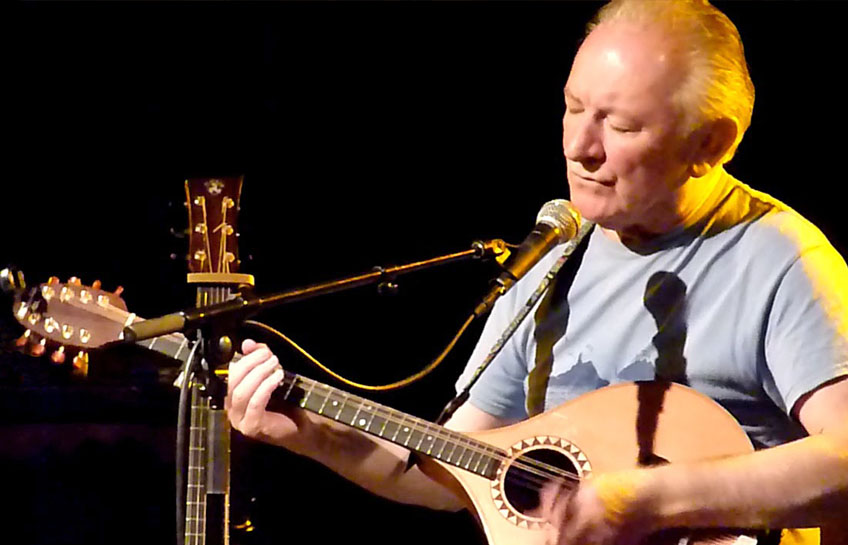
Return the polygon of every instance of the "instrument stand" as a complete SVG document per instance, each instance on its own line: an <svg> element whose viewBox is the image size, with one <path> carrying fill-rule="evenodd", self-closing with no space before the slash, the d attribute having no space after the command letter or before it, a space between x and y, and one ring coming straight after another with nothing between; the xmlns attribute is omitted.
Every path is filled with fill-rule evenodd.
<svg viewBox="0 0 848 545"><path fill-rule="evenodd" d="M188 458L188 486L185 496L176 500L187 507L186 520L181 532L184 545L190 545L196 541L211 545L228 545L230 474L230 428L224 405L227 389L226 384L216 369L225 368L233 356L232 343L229 336L211 334L207 327L197 333L197 341L183 373L183 390L191 393L191 423L189 431L190 440L188 446L179 443L178 460Z"/></svg>

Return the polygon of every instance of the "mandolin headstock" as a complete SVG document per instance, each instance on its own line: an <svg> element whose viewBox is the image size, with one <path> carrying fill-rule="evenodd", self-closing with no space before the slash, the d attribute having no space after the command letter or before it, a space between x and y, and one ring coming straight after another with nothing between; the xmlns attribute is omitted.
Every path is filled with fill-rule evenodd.
<svg viewBox="0 0 848 545"><path fill-rule="evenodd" d="M99 281L95 281L91 286L84 285L76 276L63 283L53 276L48 282L32 287L21 287L16 290L13 305L13 314L17 322L27 329L15 343L18 348L38 357L52 351L50 358L55 364L64 364L69 355L73 365L73 373L86 376L88 370L88 350L100 347L108 343L119 340L125 322L134 318L127 310L126 304L120 296L123 287L111 292L102 289Z"/></svg>

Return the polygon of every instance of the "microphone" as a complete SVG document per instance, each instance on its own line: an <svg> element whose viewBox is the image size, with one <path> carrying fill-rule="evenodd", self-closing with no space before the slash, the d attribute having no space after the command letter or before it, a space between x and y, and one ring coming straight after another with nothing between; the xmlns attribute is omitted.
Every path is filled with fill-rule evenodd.
<svg viewBox="0 0 848 545"><path fill-rule="evenodd" d="M544 204L537 215L535 227L516 250L503 264L504 271L494 281L491 289L474 311L474 315L478 316L490 310L496 300L505 293L521 278L549 251L555 246L573 239L578 233L581 222L581 216L569 201L562 199L554 199Z"/></svg>

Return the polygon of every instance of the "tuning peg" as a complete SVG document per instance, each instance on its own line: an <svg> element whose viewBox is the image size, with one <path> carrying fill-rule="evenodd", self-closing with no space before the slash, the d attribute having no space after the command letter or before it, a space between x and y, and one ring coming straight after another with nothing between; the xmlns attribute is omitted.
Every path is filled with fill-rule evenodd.
<svg viewBox="0 0 848 545"><path fill-rule="evenodd" d="M31 345L30 350L31 355L36 356L34 357L39 357L43 355L46 349L46 339L41 339L38 343Z"/></svg>
<svg viewBox="0 0 848 545"><path fill-rule="evenodd" d="M60 364L64 363L66 354L65 356L64 346L60 346L57 350L52 353L50 357L51 361L56 364Z"/></svg>
<svg viewBox="0 0 848 545"><path fill-rule="evenodd" d="M124 290L125 289L121 286L119 286L115 289L114 294L116 296L120 296Z"/></svg>
<svg viewBox="0 0 848 545"><path fill-rule="evenodd" d="M47 282L48 285L55 285L60 283L59 278L55 276L50 276Z"/></svg>
<svg viewBox="0 0 848 545"><path fill-rule="evenodd" d="M69 279L67 283L67 284L77 286L81 286L82 284L81 280L78 277L74 276L70 278Z"/></svg>
<svg viewBox="0 0 848 545"><path fill-rule="evenodd" d="M31 336L32 332L29 328L15 341L15 347L22 348L27 345Z"/></svg>
<svg viewBox="0 0 848 545"><path fill-rule="evenodd" d="M92 284L92 286L91 287L96 290L98 290L101 288L102 284L100 280L95 280Z"/></svg>
<svg viewBox="0 0 848 545"><path fill-rule="evenodd" d="M73 364L72 373L77 376L86 377L88 373L89 363L89 359L88 354L84 351L80 351L77 355L73 360Z"/></svg>
<svg viewBox="0 0 848 545"><path fill-rule="evenodd" d="M0 271L0 288L3 292L12 293L25 289L26 285L23 272L19 270L14 266L10 266Z"/></svg>

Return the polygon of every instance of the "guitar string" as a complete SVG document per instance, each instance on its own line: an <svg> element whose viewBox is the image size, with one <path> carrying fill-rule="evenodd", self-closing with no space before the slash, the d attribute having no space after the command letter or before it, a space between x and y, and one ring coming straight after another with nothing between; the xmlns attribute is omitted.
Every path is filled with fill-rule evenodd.
<svg viewBox="0 0 848 545"><path fill-rule="evenodd" d="M432 428L433 425L417 418L411 417L416 419L406 424L411 430L410 434L416 431L457 444L466 443L463 448L474 453L488 456L497 461L504 462L510 458L494 447L485 445L481 448L477 447L474 440L459 433L454 433L443 428ZM372 408L367 412L375 414L381 411L385 416L386 421L402 426L407 416L384 406L370 402L364 398L344 393L336 389L294 374L292 379L288 377L282 381L281 385L289 386L292 380L311 386L313 390L316 385L329 389L327 400L340 401L344 404L352 400L360 403L360 409L367 404ZM512 465L529 473L544 478L537 483L547 483L553 481L558 481L562 483L580 481L579 475L555 466L530 458L529 461L517 461ZM401 415L400 421L396 417L397 413Z"/></svg>

